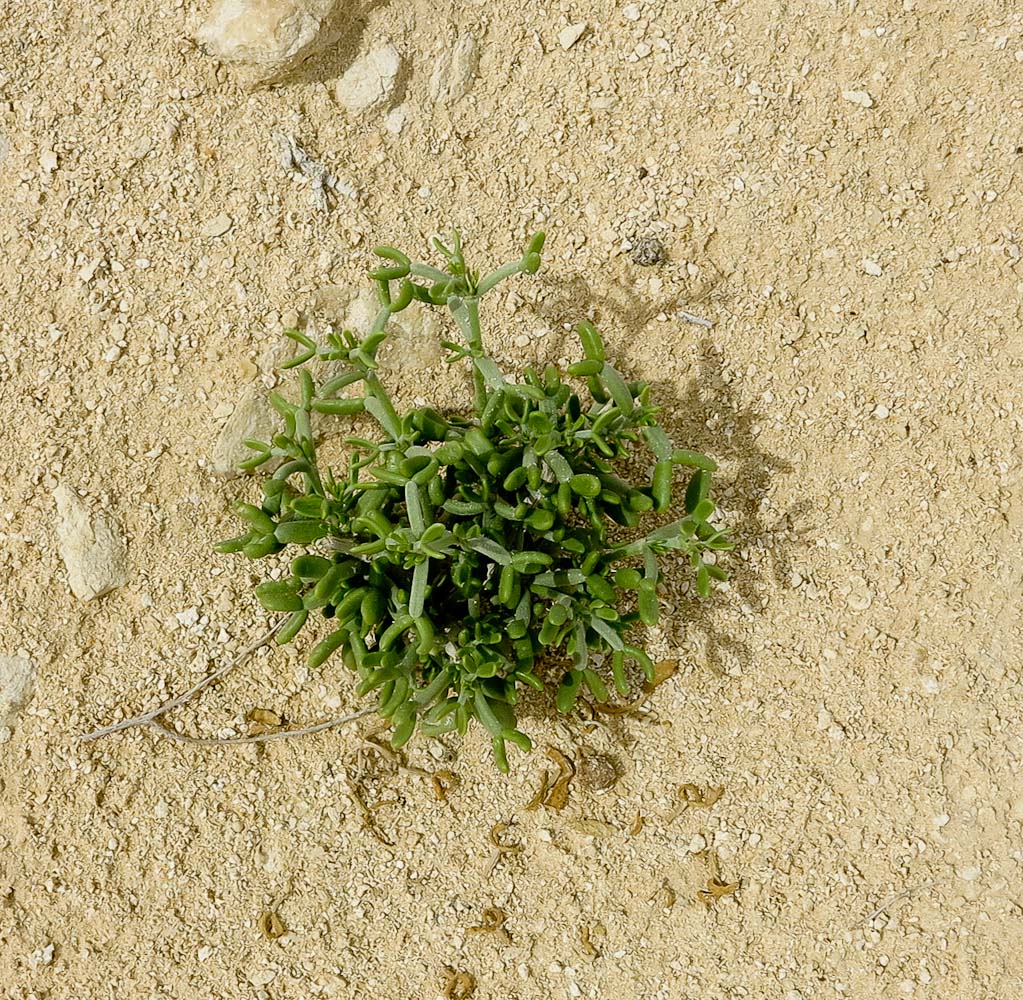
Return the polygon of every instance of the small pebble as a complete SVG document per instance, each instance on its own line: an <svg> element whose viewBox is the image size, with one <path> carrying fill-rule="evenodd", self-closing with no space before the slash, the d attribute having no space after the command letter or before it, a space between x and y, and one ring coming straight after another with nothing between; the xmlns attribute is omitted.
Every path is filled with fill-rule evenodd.
<svg viewBox="0 0 1023 1000"><path fill-rule="evenodd" d="M874 102L870 94L864 90L848 90L842 92L842 97L846 100L868 109L874 107Z"/></svg>
<svg viewBox="0 0 1023 1000"><path fill-rule="evenodd" d="M472 87L478 72L480 52L478 39L472 34L466 34L459 37L452 48L444 50L436 60L428 85L429 94L433 100L446 104L453 104L467 94Z"/></svg>
<svg viewBox="0 0 1023 1000"><path fill-rule="evenodd" d="M22 709L32 697L35 686L37 672L35 664L24 655L0 655L0 729L14 726L15 720Z"/></svg>
<svg viewBox="0 0 1023 1000"><path fill-rule="evenodd" d="M231 218L225 213L221 213L216 216L206 221L199 229L200 235L206 238L215 238L226 234L232 227L233 223Z"/></svg>
<svg viewBox="0 0 1023 1000"><path fill-rule="evenodd" d="M586 31L587 27L587 22L579 22L568 26L561 30L558 35L559 42L563 49L567 51L575 45Z"/></svg>

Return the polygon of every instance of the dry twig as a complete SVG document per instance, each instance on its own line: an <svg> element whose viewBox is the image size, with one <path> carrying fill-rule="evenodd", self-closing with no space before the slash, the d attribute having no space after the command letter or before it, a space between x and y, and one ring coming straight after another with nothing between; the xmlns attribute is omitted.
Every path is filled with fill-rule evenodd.
<svg viewBox="0 0 1023 1000"><path fill-rule="evenodd" d="M925 890L939 884L940 880L932 880L907 889L891 897L866 918L865 923L869 924L896 902L911 895Z"/></svg>
<svg viewBox="0 0 1023 1000"><path fill-rule="evenodd" d="M298 729L273 731L254 735L222 738L210 737L197 737L177 732L161 721L162 716L187 703L196 695L246 660L251 654L271 640L288 619L283 619L227 663L208 674L182 694L163 703L150 711L99 729L78 738L78 742L91 742L111 734L133 728L148 728L160 735L176 741L196 745L229 745L263 743L310 735L354 721L375 710L370 708Z"/></svg>

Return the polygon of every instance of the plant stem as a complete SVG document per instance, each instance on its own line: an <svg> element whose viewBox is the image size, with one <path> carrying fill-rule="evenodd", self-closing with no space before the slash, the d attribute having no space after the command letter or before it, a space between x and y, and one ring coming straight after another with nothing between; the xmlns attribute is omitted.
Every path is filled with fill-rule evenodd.
<svg viewBox="0 0 1023 1000"><path fill-rule="evenodd" d="M448 300L449 309L468 345L470 355L476 357L484 355L479 313L479 296L451 296ZM473 376L475 391L476 408L482 411L487 401L486 381L474 362L473 369Z"/></svg>
<svg viewBox="0 0 1023 1000"><path fill-rule="evenodd" d="M471 296L463 300L465 305L468 322L471 333L469 343L474 353L483 354L482 334L481 330L479 308L479 296ZM477 405L481 410L486 405L487 393L485 380L478 368L474 363L473 370L474 383Z"/></svg>

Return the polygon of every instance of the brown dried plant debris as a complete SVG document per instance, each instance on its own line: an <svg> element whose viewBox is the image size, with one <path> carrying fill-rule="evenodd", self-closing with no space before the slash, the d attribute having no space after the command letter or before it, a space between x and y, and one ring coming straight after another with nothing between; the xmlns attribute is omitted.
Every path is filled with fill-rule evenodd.
<svg viewBox="0 0 1023 1000"><path fill-rule="evenodd" d="M361 787L354 779L348 777L346 781L352 798L359 810L362 818L362 827L385 846L394 847L394 842L387 838L380 829L373 816L370 807L366 804ZM380 803L375 806L379 807Z"/></svg>
<svg viewBox="0 0 1023 1000"><path fill-rule="evenodd" d="M679 660L663 660L654 664L654 676L652 680L644 683L642 689L647 694L652 693L655 689L673 676L677 672L679 664Z"/></svg>
<svg viewBox="0 0 1023 1000"><path fill-rule="evenodd" d="M525 811L536 811L542 803L543 804L549 790L551 777L550 772L544 769L541 775L540 784L537 791L534 795L524 807Z"/></svg>
<svg viewBox="0 0 1023 1000"><path fill-rule="evenodd" d="M252 708L245 714L245 720L249 725L249 735L261 735L278 730L283 724L282 716L271 710L260 708Z"/></svg>
<svg viewBox="0 0 1023 1000"><path fill-rule="evenodd" d="M467 1000L475 993L476 981L473 975L464 971L457 971L450 966L445 965L442 974L442 987L446 1000Z"/></svg>
<svg viewBox="0 0 1023 1000"><path fill-rule="evenodd" d="M287 932L287 928L283 921L275 911L268 910L262 912L258 920L258 927L262 936L266 939L272 941L281 937Z"/></svg>
<svg viewBox="0 0 1023 1000"><path fill-rule="evenodd" d="M503 856L520 852L524 849L521 843L505 843L500 840L501 835L509 829L510 824L502 821L495 824L489 831L489 840L494 849L489 860L484 872L485 877L489 878Z"/></svg>
<svg viewBox="0 0 1023 1000"><path fill-rule="evenodd" d="M498 838L510 828L510 824L502 821L494 824L489 833L489 838L490 842L500 854L517 853L523 850L521 843L504 843Z"/></svg>
<svg viewBox="0 0 1023 1000"><path fill-rule="evenodd" d="M696 855L705 859L710 869L710 875L707 881L707 887L697 891L696 898L709 908L713 906L719 899L734 894L740 887L741 881L725 882L721 877L719 860L716 854L709 849Z"/></svg>
<svg viewBox="0 0 1023 1000"><path fill-rule="evenodd" d="M548 758L558 765L560 772L558 777L551 786L543 805L558 811L564 808L568 801L570 785L575 775L575 768L569 759L557 747L547 746L546 753Z"/></svg>
<svg viewBox="0 0 1023 1000"><path fill-rule="evenodd" d="M740 881L726 883L715 877L710 877L707 882L707 888L699 890L695 896L709 908L721 898L735 893L740 887Z"/></svg>
<svg viewBox="0 0 1023 1000"><path fill-rule="evenodd" d="M586 925L581 925L579 933L580 946L583 952L587 957L594 958L600 957L600 952L591 941L591 929Z"/></svg>
<svg viewBox="0 0 1023 1000"><path fill-rule="evenodd" d="M466 933L471 935L488 934L495 934L504 944L511 944L511 937L505 926L507 916L502 909L495 907L487 907L482 912L482 919L479 925L468 927Z"/></svg>
<svg viewBox="0 0 1023 1000"><path fill-rule="evenodd" d="M693 806L701 808L710 808L717 803L722 796L725 789L724 786L706 786L702 789L694 784L688 783L680 786L678 793L682 801L688 806Z"/></svg>
<svg viewBox="0 0 1023 1000"><path fill-rule="evenodd" d="M382 730L380 728L363 737L364 748L375 751L394 764L396 768L416 775L427 781L437 801L446 802L449 792L460 784L459 776L446 768L433 771L409 764L405 755L384 743L380 743L372 737Z"/></svg>
<svg viewBox="0 0 1023 1000"><path fill-rule="evenodd" d="M662 818L665 824L671 823L692 807L709 809L719 801L725 790L725 786L707 786L701 787L692 783L687 783L680 786L677 791L677 804Z"/></svg>

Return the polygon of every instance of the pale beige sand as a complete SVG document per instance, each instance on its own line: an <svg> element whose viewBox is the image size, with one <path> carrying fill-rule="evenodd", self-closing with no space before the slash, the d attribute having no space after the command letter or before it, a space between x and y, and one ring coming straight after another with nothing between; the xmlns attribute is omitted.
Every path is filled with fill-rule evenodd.
<svg viewBox="0 0 1023 1000"><path fill-rule="evenodd" d="M377 8L335 50L288 84L250 93L186 39L205 11L198 3L9 1L0 23L0 652L38 663L37 694L0 750L0 996L8 999L441 997L444 965L475 976L477 998L793 999L1023 997L1020 474L1023 266L1023 17L1013 2L667 3L388 4ZM547 227L551 248L541 276L516 282L491 305L492 342L505 363L577 357L569 323L594 317L625 370L654 381L678 440L720 457L719 496L739 543L733 585L698 603L680 572L668 590L673 613L649 645L683 666L651 699L652 717L591 726L536 711L524 723L542 750L499 776L479 735L433 755L417 741L410 762L457 771L462 783L442 805L421 779L357 749L367 725L268 748L189 748L137 732L83 748L72 737L184 686L266 628L250 592L260 570L209 549L232 528L228 504L256 487L209 475L211 445L287 318L360 279L378 240L415 250L455 223L481 263L513 256L533 229ZM236 733L253 706L312 722L356 704L343 666L309 675L300 649L262 653L174 720L190 733ZM54 486L76 486L123 527L129 548L128 585L91 604L74 599L57 551ZM385 112L349 121L329 89L361 48L386 35L402 54L400 135L384 128ZM624 774L610 793L573 792L565 811L525 812L550 744L613 754ZM324 216L278 160L273 132L285 131L358 193ZM458 104L434 106L427 85L437 54L469 30L480 38L480 79ZM456 403L465 382L419 348L389 374L401 398ZM694 896L708 878L705 841L740 891L708 911ZM668 820L684 782L726 786L718 804ZM502 819L523 849L488 872L490 826ZM648 269L630 262L627 241L655 233L669 261ZM505 910L510 938L466 934L489 905ZM363 786L386 846L365 829L347 778ZM256 927L263 910L277 911L289 933L268 943ZM566 52L557 34L583 20L589 31ZM710 331L679 320L680 308L715 321ZM222 237L200 235L223 212L232 224Z"/></svg>

